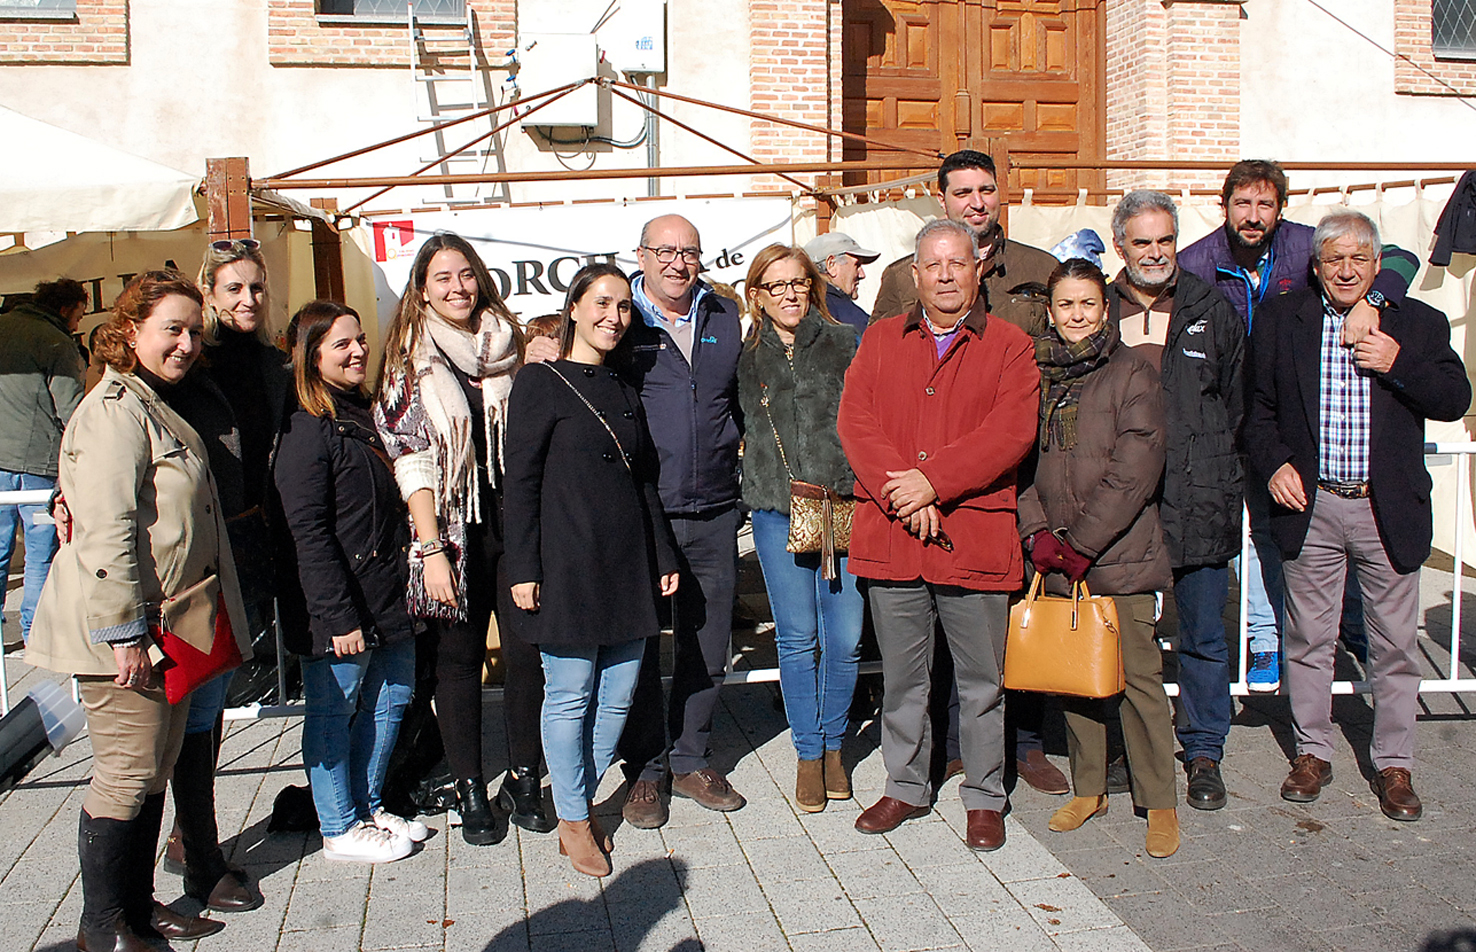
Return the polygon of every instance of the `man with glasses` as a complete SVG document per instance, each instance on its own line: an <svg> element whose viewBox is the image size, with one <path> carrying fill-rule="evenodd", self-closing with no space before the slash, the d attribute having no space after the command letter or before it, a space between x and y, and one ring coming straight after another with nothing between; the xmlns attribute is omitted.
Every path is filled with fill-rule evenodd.
<svg viewBox="0 0 1476 952"><path fill-rule="evenodd" d="M1375 712L1370 755L1376 773L1370 784L1386 817L1404 822L1419 819L1423 808L1411 782L1421 668L1418 646L1419 569L1430 553L1432 536L1431 481L1424 459L1425 419L1460 420L1471 402L1471 387L1461 360L1451 348L1447 316L1412 298L1383 313L1377 326L1346 334L1354 307L1367 296L1381 267L1377 226L1363 214L1342 209L1324 216L1313 234L1316 283L1267 302L1252 333L1251 402L1243 437L1256 477L1271 496L1270 529L1284 561L1285 599L1284 651L1297 754L1280 794L1293 802L1313 802L1332 777L1333 728L1329 702L1344 576L1356 571L1363 594Z"/></svg>
<svg viewBox="0 0 1476 952"><path fill-rule="evenodd" d="M668 820L668 808L661 798L668 728L672 745L668 756L672 794L689 797L708 809L731 812L746 801L710 763L708 746L713 716L730 651L732 613L736 585L739 515L738 449L741 435L736 376L742 341L736 305L699 280L702 253L698 230L685 218L669 214L646 223L636 253L641 270L632 277L633 302L638 315L617 353L617 368L638 389L660 460L659 495L680 550L682 582L672 608L676 659L668 706L662 704L660 637L650 638L619 750L629 782L623 818L637 828L657 828Z"/></svg>

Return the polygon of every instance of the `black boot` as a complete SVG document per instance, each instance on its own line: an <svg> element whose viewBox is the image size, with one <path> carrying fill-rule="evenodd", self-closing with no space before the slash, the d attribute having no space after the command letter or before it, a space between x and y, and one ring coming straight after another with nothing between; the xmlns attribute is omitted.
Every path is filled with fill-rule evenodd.
<svg viewBox="0 0 1476 952"><path fill-rule="evenodd" d="M461 817L463 839L470 845L491 845L501 842L506 836L507 828L500 824L489 803L486 785L479 776L474 778L455 781L457 808Z"/></svg>
<svg viewBox="0 0 1476 952"><path fill-rule="evenodd" d="M191 940L215 934L224 929L224 924L216 920L182 915L155 901L154 894L154 874L164 807L165 794L161 792L146 797L138 815L132 823L132 834L124 869L129 880L125 897L125 918L135 934L150 939L172 939Z"/></svg>
<svg viewBox="0 0 1476 952"><path fill-rule="evenodd" d="M263 900L246 886L242 876L229 866L220 845L215 809L214 778L218 746L212 731L184 735L171 782L176 812L176 829L183 846L185 892L212 909L223 912L242 912L259 907ZM165 869L170 870L169 851L166 847Z"/></svg>
<svg viewBox="0 0 1476 952"><path fill-rule="evenodd" d="M151 946L133 932L124 914L128 890L128 857L133 841L133 821L91 817L84 808L80 813L78 850L83 891L83 908L76 941L78 952L150 952Z"/></svg>
<svg viewBox="0 0 1476 952"><path fill-rule="evenodd" d="M509 813L509 818L512 823L532 832L543 833L551 832L557 824L549 818L545 810L539 773L536 767L515 767L509 769L497 797L498 806Z"/></svg>

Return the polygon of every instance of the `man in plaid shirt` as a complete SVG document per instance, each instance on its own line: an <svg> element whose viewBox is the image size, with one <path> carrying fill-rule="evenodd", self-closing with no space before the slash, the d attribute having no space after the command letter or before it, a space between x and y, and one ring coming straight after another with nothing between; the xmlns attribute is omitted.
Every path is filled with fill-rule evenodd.
<svg viewBox="0 0 1476 952"><path fill-rule="evenodd" d="M1283 649L1298 752L1280 793L1288 801L1311 802L1331 780L1334 734L1329 701L1344 575L1355 570L1364 595L1375 712L1370 756L1377 772L1371 785L1386 816L1412 822L1423 812L1410 775L1421 670L1417 642L1420 566L1429 555L1432 535L1431 482L1423 457L1425 419L1459 420L1471 402L1471 388L1461 361L1449 345L1449 323L1443 314L1412 298L1384 311L1379 323L1349 345L1344 340L1344 319L1369 290L1380 267L1380 240L1375 223L1355 211L1338 209L1325 217L1314 232L1316 284L1266 303L1251 333L1251 401L1243 437L1254 477L1267 484L1272 501L1271 530L1284 559L1286 611Z"/></svg>

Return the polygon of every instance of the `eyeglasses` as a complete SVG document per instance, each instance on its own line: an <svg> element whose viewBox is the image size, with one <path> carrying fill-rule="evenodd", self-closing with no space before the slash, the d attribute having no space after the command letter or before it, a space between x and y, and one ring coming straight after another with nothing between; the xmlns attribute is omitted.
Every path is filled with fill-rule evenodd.
<svg viewBox="0 0 1476 952"><path fill-rule="evenodd" d="M670 246L655 248L648 246L640 246L645 250L651 252L661 264L671 264L679 254L684 262L691 265L700 264L701 248L685 248L681 249Z"/></svg>
<svg viewBox="0 0 1476 952"><path fill-rule="evenodd" d="M223 239L210 242L210 248L215 251L226 253L238 250L253 252L260 249L261 245L259 240L252 238L242 239Z"/></svg>
<svg viewBox="0 0 1476 952"><path fill-rule="evenodd" d="M759 288L773 297L783 297L787 289L793 289L796 293L803 294L809 290L812 283L810 278L802 277L785 281L778 281L758 285Z"/></svg>

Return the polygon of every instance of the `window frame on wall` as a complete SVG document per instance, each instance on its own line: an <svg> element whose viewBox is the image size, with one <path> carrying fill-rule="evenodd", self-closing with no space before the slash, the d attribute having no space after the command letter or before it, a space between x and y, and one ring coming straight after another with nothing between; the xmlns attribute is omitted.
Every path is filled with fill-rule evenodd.
<svg viewBox="0 0 1476 952"><path fill-rule="evenodd" d="M390 24L406 24L406 0L315 0L315 12L319 22L345 25ZM415 0L417 22L432 24L463 24L466 20L466 0ZM452 7L453 13L434 9L447 6Z"/></svg>
<svg viewBox="0 0 1476 952"><path fill-rule="evenodd" d="M0 21L27 20L52 20L77 21L77 0L0 0Z"/></svg>
<svg viewBox="0 0 1476 952"><path fill-rule="evenodd" d="M1435 58L1443 60L1476 60L1476 0L1431 0L1431 49ZM1448 18L1459 18L1463 11L1469 19L1470 24L1464 37L1464 45L1454 45L1448 37L1442 42L1442 21Z"/></svg>

